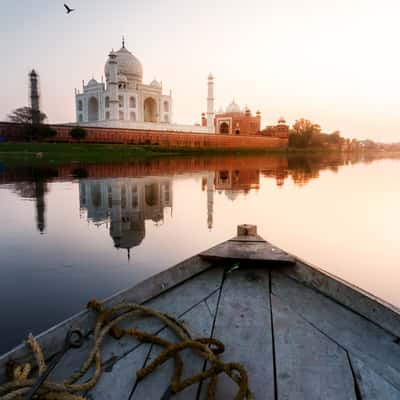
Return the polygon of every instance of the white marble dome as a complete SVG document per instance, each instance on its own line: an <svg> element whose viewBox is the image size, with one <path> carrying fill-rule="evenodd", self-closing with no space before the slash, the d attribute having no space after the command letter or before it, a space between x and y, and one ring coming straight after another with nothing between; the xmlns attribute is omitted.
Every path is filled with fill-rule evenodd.
<svg viewBox="0 0 400 400"><path fill-rule="evenodd" d="M226 109L226 112L229 113L237 113L241 112L240 106L233 100L228 106Z"/></svg>
<svg viewBox="0 0 400 400"><path fill-rule="evenodd" d="M161 83L159 82L155 79L149 84L152 86L157 88L161 88Z"/></svg>
<svg viewBox="0 0 400 400"><path fill-rule="evenodd" d="M118 67L118 74L122 75L127 77L128 81L134 80L137 81L142 82L143 74L143 69L141 64L139 60L128 50L124 47L114 53L116 56L116 60ZM105 74L107 81L109 78L110 70L109 61L108 59L105 66Z"/></svg>
<svg viewBox="0 0 400 400"><path fill-rule="evenodd" d="M98 82L93 78L88 82L88 86L94 86L98 84Z"/></svg>

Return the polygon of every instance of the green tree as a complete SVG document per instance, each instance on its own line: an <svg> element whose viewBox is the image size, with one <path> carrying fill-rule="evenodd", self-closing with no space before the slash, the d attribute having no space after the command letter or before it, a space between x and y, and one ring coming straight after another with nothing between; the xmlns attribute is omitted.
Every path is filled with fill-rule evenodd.
<svg viewBox="0 0 400 400"><path fill-rule="evenodd" d="M80 127L73 127L70 132L70 136L74 139L79 141L85 139L87 136L87 131L84 129Z"/></svg>
<svg viewBox="0 0 400 400"><path fill-rule="evenodd" d="M321 127L317 124L313 123L309 120L302 118L293 123L291 132L289 136L289 146L293 147L297 147L304 148L312 146L314 141L321 141L318 137L321 133Z"/></svg>
<svg viewBox="0 0 400 400"><path fill-rule="evenodd" d="M33 124L33 116L34 112L32 108L30 107L22 107L15 110L10 114L8 115L8 119L10 122L29 125L28 124ZM40 112L40 123L43 123L47 118L46 114Z"/></svg>

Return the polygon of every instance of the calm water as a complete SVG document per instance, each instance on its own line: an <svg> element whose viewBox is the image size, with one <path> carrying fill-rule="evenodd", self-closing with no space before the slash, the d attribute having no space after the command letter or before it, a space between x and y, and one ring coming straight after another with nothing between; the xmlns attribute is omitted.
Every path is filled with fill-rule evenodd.
<svg viewBox="0 0 400 400"><path fill-rule="evenodd" d="M42 168L9 168L0 163L0 315L1 321L0 354L18 343L30 332L38 333L83 308L90 297L103 298L132 285L192 255L234 235L237 223L257 223L260 235L277 245L400 307L398 239L400 235L400 161L395 159L366 160L337 158L236 158L167 160L119 165L66 166Z"/></svg>

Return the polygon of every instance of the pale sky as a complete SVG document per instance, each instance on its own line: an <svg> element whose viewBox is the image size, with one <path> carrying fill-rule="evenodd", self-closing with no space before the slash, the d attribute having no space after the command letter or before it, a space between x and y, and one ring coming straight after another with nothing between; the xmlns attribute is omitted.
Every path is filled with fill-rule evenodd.
<svg viewBox="0 0 400 400"><path fill-rule="evenodd" d="M74 87L80 88L82 79L88 81L92 76L100 80L109 50L121 48L121 36L126 35L126 47L143 63L144 81L148 83L155 77L163 82L165 92L173 89L174 123L192 123L200 121L200 113L206 110L206 78L210 71L216 78L216 107L225 106L234 98L242 106L248 105L254 112L260 108L264 125L273 123L282 115L291 123L302 116L320 124L324 131L340 130L343 136L388 141L400 141L400 53L398 49L400 34L400 2L396 0L254 0L250 2L233 0L204 0L200 2L189 0L68 0L68 5L78 10L67 17L61 0L1 0L0 17L0 47L1 51L0 74L0 120L15 108L28 104L28 71L34 67L41 76L42 108L52 122L70 122L74 120Z"/></svg>

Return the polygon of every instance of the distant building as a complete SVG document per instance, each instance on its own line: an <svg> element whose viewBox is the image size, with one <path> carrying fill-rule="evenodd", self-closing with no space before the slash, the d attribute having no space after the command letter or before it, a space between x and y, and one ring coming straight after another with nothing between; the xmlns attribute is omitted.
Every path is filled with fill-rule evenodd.
<svg viewBox="0 0 400 400"><path fill-rule="evenodd" d="M268 126L261 131L261 135L265 136L281 138L288 138L289 134L289 130L290 128L289 126L286 122L284 117L280 117L276 125L272 125Z"/></svg>
<svg viewBox="0 0 400 400"><path fill-rule="evenodd" d="M103 77L100 82L93 78L86 84L83 80L82 91L75 90L76 113L76 123L80 125L121 128L180 131L190 131L202 133L213 132L213 126L203 128L202 126L173 124L173 105L172 92L164 94L162 82L155 79L149 84L143 83L143 68L141 62L125 46L124 39L121 48L117 51L111 51L105 64L105 83ZM208 102L209 118L213 118L214 100L214 91L213 78L210 73L208 80Z"/></svg>
<svg viewBox="0 0 400 400"><path fill-rule="evenodd" d="M84 83L82 93L76 93L76 108L77 122L116 121L124 121L158 123L170 123L172 119L173 107L171 94L163 94L162 83L154 79L150 84L143 84L143 68L140 62L125 46L124 40L121 49L115 52L111 51L105 65L105 82L98 82L93 78L85 85Z"/></svg>
<svg viewBox="0 0 400 400"><path fill-rule="evenodd" d="M239 105L233 100L225 110L221 109L215 114L214 123L215 133L219 134L236 135L255 135L260 133L261 125L261 114L258 110L255 116L253 116L249 108L241 109ZM202 116L202 125L207 127L207 120L204 113Z"/></svg>

